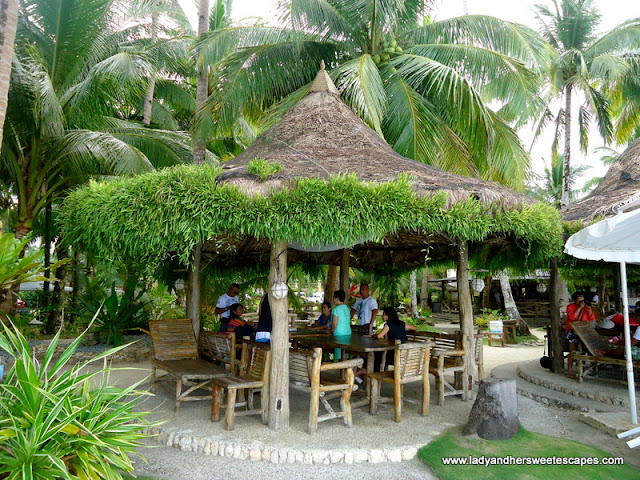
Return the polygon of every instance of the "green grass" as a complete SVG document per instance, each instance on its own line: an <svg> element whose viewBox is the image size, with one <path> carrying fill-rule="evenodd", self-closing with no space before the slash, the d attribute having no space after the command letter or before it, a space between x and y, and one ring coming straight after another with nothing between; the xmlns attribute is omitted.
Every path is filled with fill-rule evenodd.
<svg viewBox="0 0 640 480"><path fill-rule="evenodd" d="M524 336L516 336L515 339L515 343L518 344L523 343L529 341L536 341L540 339L537 336L533 335L526 335Z"/></svg>
<svg viewBox="0 0 640 480"><path fill-rule="evenodd" d="M638 471L629 465L473 465L444 465L442 459L446 457L509 457L520 458L529 457L586 458L595 457L599 459L613 457L604 451L571 440L543 435L522 429L516 437L502 441L490 441L481 439L476 436L462 436L460 427L449 431L419 451L418 456L431 467L440 480L476 480L491 479L556 480L562 477L573 480L606 480L614 478L618 480L635 479L639 477Z"/></svg>

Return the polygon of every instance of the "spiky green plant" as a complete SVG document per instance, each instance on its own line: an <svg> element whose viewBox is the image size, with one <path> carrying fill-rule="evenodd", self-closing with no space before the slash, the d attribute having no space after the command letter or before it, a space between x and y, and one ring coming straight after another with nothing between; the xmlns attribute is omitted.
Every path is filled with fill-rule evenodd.
<svg viewBox="0 0 640 480"><path fill-rule="evenodd" d="M0 478L12 480L23 479L45 480L62 479L97 479L120 480L123 472L134 470L128 454L134 453L144 436L143 430L148 424L144 419L147 413L133 411L142 393L138 388L141 381L123 389L110 385L107 357L124 347L110 349L82 363L70 365L71 357L82 340L83 334L76 338L58 359L54 360L59 334L51 342L41 362L35 359L27 341L15 327L2 324L0 347L16 360L4 383L0 383ZM104 362L103 368L92 373L87 367L100 361Z"/></svg>

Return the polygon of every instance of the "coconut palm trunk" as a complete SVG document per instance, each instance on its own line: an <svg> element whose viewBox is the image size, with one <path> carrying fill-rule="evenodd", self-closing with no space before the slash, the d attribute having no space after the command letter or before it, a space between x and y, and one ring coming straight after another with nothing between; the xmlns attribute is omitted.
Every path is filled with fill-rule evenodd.
<svg viewBox="0 0 640 480"><path fill-rule="evenodd" d="M150 125L152 116L152 110L155 87L155 73L151 72L144 100L143 109L143 124ZM158 15L155 11L151 17L151 38L152 44L157 41Z"/></svg>
<svg viewBox="0 0 640 480"><path fill-rule="evenodd" d="M571 157L571 117L572 95L572 88L570 84L566 86L565 99L565 110L564 114L565 118L564 139L564 159L563 168L562 191L562 195L561 202L562 206L566 206L570 203Z"/></svg>
<svg viewBox="0 0 640 480"><path fill-rule="evenodd" d="M517 329L520 335L529 335L530 333L528 326L519 313L517 306L513 297L508 273L505 271L499 272L498 279L499 279L502 293L504 298L505 310L510 320L515 320L517 324Z"/></svg>
<svg viewBox="0 0 640 480"><path fill-rule="evenodd" d="M413 270L410 275L410 291L411 311L411 315L413 319L419 316L417 301L417 275L416 270Z"/></svg>
<svg viewBox="0 0 640 480"><path fill-rule="evenodd" d="M0 145L2 144L3 132L3 127L7 106L7 97L9 88L15 36L17 27L18 11L18 0L0 0Z"/></svg>

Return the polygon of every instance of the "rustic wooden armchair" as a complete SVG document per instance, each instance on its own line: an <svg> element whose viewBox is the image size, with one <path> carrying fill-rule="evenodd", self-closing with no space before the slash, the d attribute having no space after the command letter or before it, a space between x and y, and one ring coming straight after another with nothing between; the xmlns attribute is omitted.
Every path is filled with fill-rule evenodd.
<svg viewBox="0 0 640 480"><path fill-rule="evenodd" d="M225 430L233 430L235 425L235 416L261 414L263 424L267 423L269 369L270 361L270 346L264 343L245 341L242 345L241 365L239 376L231 373L214 378L212 384L212 396L211 421L220 421L220 412L223 393L227 392L227 403L225 415ZM246 411L236 411L236 398L238 390L244 390ZM254 408L254 393L255 389L261 389L261 409Z"/></svg>
<svg viewBox="0 0 640 480"><path fill-rule="evenodd" d="M199 352L200 356L213 362L218 362L223 364L227 367L229 372L234 374L237 373L237 367L236 356L237 348L235 332L223 333L216 333L205 330L201 330L199 340Z"/></svg>
<svg viewBox="0 0 640 480"><path fill-rule="evenodd" d="M466 335L459 332L452 334L428 333L433 343L433 348L431 356L429 371L436 379L436 385L438 393L438 404L443 405L446 396L457 395L461 395L463 400L467 400L468 396L467 381L467 363L476 360L466 358L466 351L465 347L467 339ZM453 374L453 381L445 376Z"/></svg>
<svg viewBox="0 0 640 480"><path fill-rule="evenodd" d="M322 363L322 348L314 348L313 350L299 349L292 349L289 353L289 372L291 388L310 393L309 433L315 432L319 422L336 418L342 418L345 425L351 427L352 423L351 406L351 397L355 378L354 369L362 367L364 361L360 358L337 362ZM340 411L336 412L330 404L329 399L340 397ZM328 413L319 416L319 406L321 402ZM330 372L336 374L330 376L321 374Z"/></svg>
<svg viewBox="0 0 640 480"><path fill-rule="evenodd" d="M152 389L164 376L170 376L176 379L175 402L175 410L179 409L181 402L186 401L206 400L210 399L210 394L198 395L197 391L201 389L211 390L211 383L213 379L226 373L209 362L199 357L194 331L190 319L172 319L170 320L154 320L149 322L150 332L153 345L152 370ZM165 375L157 376L157 369L165 371Z"/></svg>
<svg viewBox="0 0 640 480"><path fill-rule="evenodd" d="M400 423L402 415L403 386L408 383L422 381L422 390L421 415L428 415L430 398L429 369L429 363L431 348L431 341L411 342L402 344L397 341L394 352L394 371L388 371L369 373L368 376L371 380L370 397L370 414L377 414L378 404L389 400L380 397L381 383L392 383L394 387L394 420Z"/></svg>

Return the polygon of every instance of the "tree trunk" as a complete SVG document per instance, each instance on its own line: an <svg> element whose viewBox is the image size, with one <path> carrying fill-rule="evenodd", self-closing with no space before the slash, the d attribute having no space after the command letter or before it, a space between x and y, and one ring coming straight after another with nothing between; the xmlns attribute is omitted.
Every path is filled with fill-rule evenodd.
<svg viewBox="0 0 640 480"><path fill-rule="evenodd" d="M150 125L152 116L152 110L155 86L155 72L151 72L144 100L143 109L143 125ZM153 12L151 16L151 41L154 45L157 39L157 35L158 13Z"/></svg>
<svg viewBox="0 0 640 480"><path fill-rule="evenodd" d="M411 317L416 319L419 315L417 303L417 275L416 270L413 270L410 275L410 286L411 308Z"/></svg>
<svg viewBox="0 0 640 480"><path fill-rule="evenodd" d="M485 286L482 293L482 309L488 309L491 301L490 297L493 278L490 274L484 279L485 283Z"/></svg>
<svg viewBox="0 0 640 480"><path fill-rule="evenodd" d="M334 292L338 290L339 280L339 270L338 266L334 265L329 265L328 268L327 278L324 289L324 300L331 302Z"/></svg>
<svg viewBox="0 0 640 480"><path fill-rule="evenodd" d="M342 252L341 262L340 269L340 289L345 291L346 295L345 303L348 301L349 297L350 284L349 271L350 252L349 249L343 249Z"/></svg>
<svg viewBox="0 0 640 480"><path fill-rule="evenodd" d="M201 321L201 266L202 244L198 243L193 249L189 271L187 295L187 315L191 320L196 338L199 336Z"/></svg>
<svg viewBox="0 0 640 480"><path fill-rule="evenodd" d="M421 303L420 301L422 311L426 311L428 307L429 294L428 293L428 278L429 280L428 268L424 267L422 271L421 295Z"/></svg>
<svg viewBox="0 0 640 480"><path fill-rule="evenodd" d="M506 271L502 270L497 277L499 279L505 306L505 310L510 320L515 320L517 324L517 329L520 335L531 335L528 326L521 317L513 296L511 286L509 282L509 277Z"/></svg>
<svg viewBox="0 0 640 480"><path fill-rule="evenodd" d="M561 290L561 281L558 266L557 257L552 257L550 264L550 280L549 284L550 292L550 314L551 318L550 335L548 342L550 350L548 353L552 360L552 371L555 373L563 373L564 369L564 356L560 339L561 325L561 313L560 306Z"/></svg>
<svg viewBox="0 0 640 480"><path fill-rule="evenodd" d="M617 264L612 265L613 279L614 304L615 312L622 312L621 289L620 272Z"/></svg>
<svg viewBox="0 0 640 480"><path fill-rule="evenodd" d="M48 279L51 275L50 265L51 263L51 245L52 241L51 236L52 224L51 226L52 205L49 201L45 207L45 219L43 245L44 251L44 265L45 269L44 276ZM46 333L51 334L55 331L54 325L51 324L53 316L49 306L54 305L54 303L50 297L50 282L45 279L43 283L43 306L48 318L45 327Z"/></svg>
<svg viewBox="0 0 640 480"><path fill-rule="evenodd" d="M56 327L61 330L64 326L64 316L66 295L64 288L66 284L67 265L66 264L59 267L55 273L56 280L51 297L51 305L57 308L52 308L48 315L47 325L50 325L54 327L54 331L50 333L55 333ZM58 245L57 250L58 261L68 258L68 249L63 245Z"/></svg>
<svg viewBox="0 0 640 480"><path fill-rule="evenodd" d="M204 63L198 67L196 95L196 112L200 111L208 95L208 66ZM200 0L199 4L198 19L198 37L201 38L209 29L209 0ZM206 153L206 140L197 136L194 140L194 164L199 165L205 163Z"/></svg>
<svg viewBox="0 0 640 480"><path fill-rule="evenodd" d="M504 440L514 437L519 433L520 425L518 414L516 381L512 379L490 378L480 382L477 398L470 413L469 420L463 431L466 436L476 433L485 440Z"/></svg>
<svg viewBox="0 0 640 480"><path fill-rule="evenodd" d="M463 382L469 382L464 385L465 391L463 398L465 401L469 399L469 393L472 389L473 381L475 374L475 346L474 329L473 308L469 283L468 242L464 241L458 240L457 245L457 272L456 276L457 280L459 309L460 329L467 337L467 344L465 347L466 352L465 359L468 378L463 378Z"/></svg>
<svg viewBox="0 0 640 480"><path fill-rule="evenodd" d="M3 133L3 126L6 114L11 71L14 46L14 41L16 33L18 18L18 0L0 0L0 145L2 145Z"/></svg>
<svg viewBox="0 0 640 480"><path fill-rule="evenodd" d="M564 159L563 170L562 189L561 206L567 206L570 201L570 188L571 156L571 124L572 88L570 84L566 86L565 99L565 116L564 139Z"/></svg>
<svg viewBox="0 0 640 480"><path fill-rule="evenodd" d="M269 417L268 424L270 429L279 430L288 429L290 412L289 395L289 334L288 309L288 298L275 299L271 291L273 284L280 281L287 283L287 242L277 242L272 245L268 285L269 299L273 321L271 336L271 364L268 397L269 405ZM261 401L267 401L267 398L261 398Z"/></svg>
<svg viewBox="0 0 640 480"><path fill-rule="evenodd" d="M75 316L74 312L78 311L79 307L79 299L80 295L82 270L81 263L81 256L78 248L74 246L74 250L72 265L72 286L73 290L71 291L69 323L75 323Z"/></svg>

